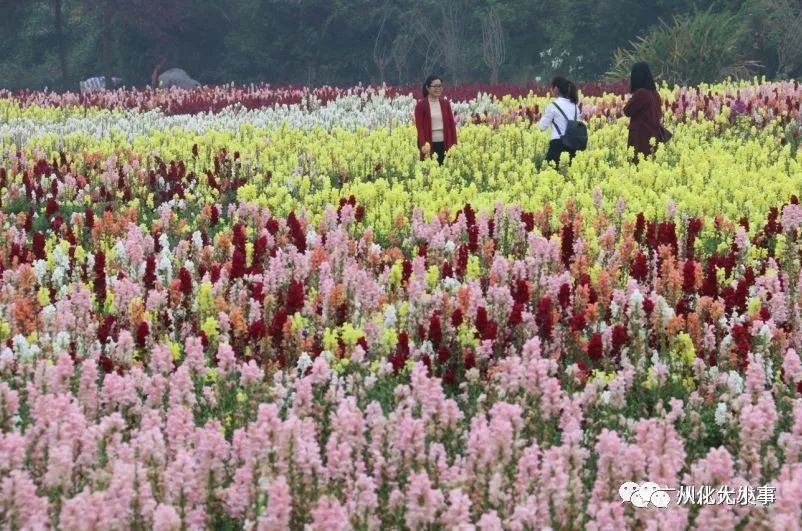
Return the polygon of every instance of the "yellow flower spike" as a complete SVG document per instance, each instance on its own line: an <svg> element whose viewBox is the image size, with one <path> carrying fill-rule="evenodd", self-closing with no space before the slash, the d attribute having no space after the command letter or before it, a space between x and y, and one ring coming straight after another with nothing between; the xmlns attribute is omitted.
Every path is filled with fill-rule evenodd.
<svg viewBox="0 0 802 531"><path fill-rule="evenodd" d="M251 265L253 257L254 245L251 241L247 241L245 246L246 248L246 263Z"/></svg>
<svg viewBox="0 0 802 531"><path fill-rule="evenodd" d="M393 328L389 328L384 330L382 337L381 343L387 350L391 350L395 348L397 344L398 340L398 336L396 330Z"/></svg>
<svg viewBox="0 0 802 531"><path fill-rule="evenodd" d="M776 236L775 256L780 257L786 255L787 249L786 238L784 234L780 234Z"/></svg>
<svg viewBox="0 0 802 531"><path fill-rule="evenodd" d="M42 286L37 293L37 301L41 307L46 306L50 304L50 294L48 289Z"/></svg>
<svg viewBox="0 0 802 531"><path fill-rule="evenodd" d="M380 366L380 364L379 360L375 360L370 364L369 371L373 374L377 374L379 370Z"/></svg>
<svg viewBox="0 0 802 531"><path fill-rule="evenodd" d="M114 303L114 297L113 292L111 290L107 291L106 296L104 303L104 311L108 314L116 313L117 309Z"/></svg>
<svg viewBox="0 0 802 531"><path fill-rule="evenodd" d="M476 336L476 329L471 325L466 324L468 323L463 323L458 327L457 332L457 336L458 344L463 347L470 346L474 347L478 347L480 343Z"/></svg>
<svg viewBox="0 0 802 531"><path fill-rule="evenodd" d="M656 387L657 383L654 367L649 367L647 373L647 377L644 383L644 387L649 390L653 390Z"/></svg>
<svg viewBox="0 0 802 531"><path fill-rule="evenodd" d="M427 285L430 290L434 290L439 282L440 278L440 271L438 266L433 265L428 268L426 277Z"/></svg>
<svg viewBox="0 0 802 531"><path fill-rule="evenodd" d="M173 361L180 361L182 354L182 350L181 346L177 343L173 341L168 341L168 346L170 350Z"/></svg>
<svg viewBox="0 0 802 531"><path fill-rule="evenodd" d="M399 286L403 277L403 269L402 262L399 258L393 265L390 270L388 280L391 286Z"/></svg>
<svg viewBox="0 0 802 531"><path fill-rule="evenodd" d="M345 344L349 347L353 348L357 343L360 338L364 337L364 333L360 330L355 329L350 323L347 322L342 325L341 330L341 336Z"/></svg>
<svg viewBox="0 0 802 531"><path fill-rule="evenodd" d="M290 318L292 325L292 329L296 331L304 329L306 326L306 320L300 312L295 312Z"/></svg>
<svg viewBox="0 0 802 531"><path fill-rule="evenodd" d="M210 282L206 281L201 283L197 296L199 311L201 315L209 315L214 313L215 301L212 293L213 289L213 285Z"/></svg>
<svg viewBox="0 0 802 531"><path fill-rule="evenodd" d="M216 339L218 335L218 331L219 323L215 318L211 317L207 317L203 322L201 329L205 334L210 342Z"/></svg>
<svg viewBox="0 0 802 531"><path fill-rule="evenodd" d="M481 278L481 269L479 259L479 257L475 255L470 255L468 261L465 274L467 279L471 280L475 280Z"/></svg>
<svg viewBox="0 0 802 531"><path fill-rule="evenodd" d="M324 329L323 345L324 349L331 351L336 351L339 345L338 335L337 331L329 328Z"/></svg>
<svg viewBox="0 0 802 531"><path fill-rule="evenodd" d="M672 358L682 363L688 367L692 365L696 358L696 352L691 338L689 334L685 332L680 332L674 339L672 343L671 354Z"/></svg>

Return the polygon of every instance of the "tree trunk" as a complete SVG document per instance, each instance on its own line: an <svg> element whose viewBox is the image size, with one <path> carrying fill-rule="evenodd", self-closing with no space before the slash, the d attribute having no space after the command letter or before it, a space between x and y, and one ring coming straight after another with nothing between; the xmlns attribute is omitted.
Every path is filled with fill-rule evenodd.
<svg viewBox="0 0 802 531"><path fill-rule="evenodd" d="M62 82L62 87L66 92L69 88L69 76L63 26L62 0L54 0L54 24L56 35L59 60Z"/></svg>
<svg viewBox="0 0 802 531"><path fill-rule="evenodd" d="M111 39L112 0L104 0L102 6L102 47L103 73L109 83L112 77L111 68L111 61L110 57Z"/></svg>

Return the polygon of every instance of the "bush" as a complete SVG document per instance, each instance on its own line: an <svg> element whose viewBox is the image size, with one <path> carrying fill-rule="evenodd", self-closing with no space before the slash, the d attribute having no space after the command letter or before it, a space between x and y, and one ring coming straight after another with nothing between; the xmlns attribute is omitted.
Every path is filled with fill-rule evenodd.
<svg viewBox="0 0 802 531"><path fill-rule="evenodd" d="M649 63L656 78L671 84L696 84L731 77L736 79L750 77L759 66L758 62L747 59L748 31L741 17L735 14L708 11L690 15L675 16L671 26L661 20L661 24L647 35L632 41L628 49L618 49L614 52L613 66L605 77L615 80L628 78L633 64L643 60Z"/></svg>

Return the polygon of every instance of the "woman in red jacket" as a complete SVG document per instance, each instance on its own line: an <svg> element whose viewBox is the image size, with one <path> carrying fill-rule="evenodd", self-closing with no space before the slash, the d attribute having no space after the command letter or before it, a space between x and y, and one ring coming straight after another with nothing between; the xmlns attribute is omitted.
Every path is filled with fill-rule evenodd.
<svg viewBox="0 0 802 531"><path fill-rule="evenodd" d="M433 152L437 155L438 164L443 164L445 154L457 141L456 127L452 109L449 101L442 97L443 83L440 77L432 75L427 78L423 85L423 97L417 103L415 109L415 123L417 131L417 143L422 161Z"/></svg>
<svg viewBox="0 0 802 531"><path fill-rule="evenodd" d="M628 140L628 146L633 147L636 154L642 157L651 155L656 147L651 145L650 141L653 137L657 143L662 141L661 122L662 105L649 65L644 62L633 65L631 73L630 84L631 97L623 109L625 116L630 117Z"/></svg>

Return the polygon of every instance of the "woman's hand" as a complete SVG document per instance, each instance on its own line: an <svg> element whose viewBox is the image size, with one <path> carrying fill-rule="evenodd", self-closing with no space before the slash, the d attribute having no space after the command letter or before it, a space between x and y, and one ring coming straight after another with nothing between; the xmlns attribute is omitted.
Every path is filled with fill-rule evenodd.
<svg viewBox="0 0 802 531"><path fill-rule="evenodd" d="M425 143L421 149L421 151L425 156L429 156L431 152L431 147L429 143Z"/></svg>

